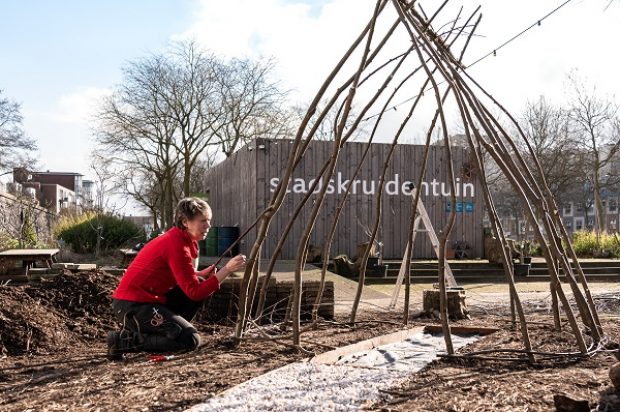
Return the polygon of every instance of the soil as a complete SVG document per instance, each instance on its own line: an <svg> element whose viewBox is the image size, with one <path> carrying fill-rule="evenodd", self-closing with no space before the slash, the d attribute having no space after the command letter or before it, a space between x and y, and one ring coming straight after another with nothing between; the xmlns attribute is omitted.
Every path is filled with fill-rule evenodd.
<svg viewBox="0 0 620 412"><path fill-rule="evenodd" d="M309 356L286 345L264 340L257 334L236 347L230 343L233 327L230 323L214 324L200 318L195 324L203 339L203 345L196 351L162 362L151 363L145 354L132 355L122 362L109 362L105 357L105 335L118 324L112 317L110 295L119 278L100 271L76 274L68 272L37 285L0 286L0 411L176 411L183 410L237 384L276 368ZM614 391L608 376L609 367L616 361L611 352L600 351L588 358L571 357L541 361L534 365L522 361L438 360L397 387L386 391L383 401L374 406L376 410L421 411L553 411L553 395L563 392L574 398L587 400L594 410L620 411L620 394ZM319 329L305 332L301 341L306 350L318 353L404 328L395 314L363 312L354 328L345 324L346 319L337 316L335 320L321 322ZM501 347L520 348L519 333L512 328L506 317L476 313L473 321L460 321L454 324L496 326L502 330L462 349L462 353ZM530 332L534 348L539 351L566 352L575 350L574 338L565 325L563 333L554 332L547 314L532 314ZM616 318L607 316L604 321L605 331L611 340L620 341L620 328ZM411 326L436 322L432 320L416 320Z"/></svg>
<svg viewBox="0 0 620 412"><path fill-rule="evenodd" d="M201 402L216 393L273 369L309 356L288 346L250 337L238 347L231 346L232 324L213 324L199 319L194 323L201 335L204 344L195 352L179 355L170 361L151 363L146 354L133 355L122 362L109 362L105 357L105 335L117 326L111 312L111 293L119 279L102 271L78 274L66 273L40 285L0 286L0 364L0 411L44 410L49 411L179 411ZM400 324L363 315L355 327L339 323L342 319L322 323L318 329L303 334L304 349L316 353L404 328Z"/></svg>
<svg viewBox="0 0 620 412"><path fill-rule="evenodd" d="M568 324L564 321L562 332L556 332L548 315L533 314L528 317L529 333L533 351L567 355L547 359L541 354L533 364L517 353L495 351L499 349L522 349L521 333L502 317L487 316L483 319L477 319L475 324L499 328L500 330L460 349L457 355L464 355L482 351L493 351L479 355L488 359L469 359L464 356L453 359L441 359L434 361L418 373L412 375L398 386L385 391L383 400L374 405L374 410L387 411L442 411L453 412L476 411L566 411L555 408L554 395L566 396L575 401L585 401L588 405L586 411L620 411L620 391L615 390L609 378L609 368L616 362L617 346L616 342L620 342L620 324L617 317L600 319L606 335L605 347L599 347L592 356L583 357L577 354L577 344ZM566 409L575 412L585 409Z"/></svg>

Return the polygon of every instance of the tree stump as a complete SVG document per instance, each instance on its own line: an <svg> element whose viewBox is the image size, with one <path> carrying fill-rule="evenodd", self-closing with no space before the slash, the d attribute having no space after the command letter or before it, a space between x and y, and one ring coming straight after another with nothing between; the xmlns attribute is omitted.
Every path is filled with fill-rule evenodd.
<svg viewBox="0 0 620 412"><path fill-rule="evenodd" d="M466 295L464 290L460 289L447 289L447 302L448 316L452 319L464 319L469 318L469 313L466 304ZM440 290L423 290L423 309L424 313L438 317L440 306Z"/></svg>

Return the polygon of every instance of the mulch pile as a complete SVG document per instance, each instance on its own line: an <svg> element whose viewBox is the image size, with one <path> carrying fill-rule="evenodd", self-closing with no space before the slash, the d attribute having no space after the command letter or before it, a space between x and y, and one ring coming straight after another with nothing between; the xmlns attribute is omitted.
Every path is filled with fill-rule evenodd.
<svg viewBox="0 0 620 412"><path fill-rule="evenodd" d="M38 284L19 286L3 285L0 289L0 355L44 354L52 352L64 347L104 339L106 332L114 328L115 322L113 318L111 306L111 294L118 282L118 278L103 272L94 271L74 274L68 270L50 280L45 280Z"/></svg>

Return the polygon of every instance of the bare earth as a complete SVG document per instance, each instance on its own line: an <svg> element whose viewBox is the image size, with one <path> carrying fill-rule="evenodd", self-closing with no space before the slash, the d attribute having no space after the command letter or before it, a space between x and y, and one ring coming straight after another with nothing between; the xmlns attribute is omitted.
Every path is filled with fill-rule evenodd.
<svg viewBox="0 0 620 412"><path fill-rule="evenodd" d="M121 363L109 363L104 356L104 335L116 325L111 316L109 294L119 279L100 271L77 275L68 272L50 281L38 285L0 286L0 411L42 410L103 411L178 411L203 401L213 395L267 371L308 356L285 345L263 340L257 335L245 341L237 349L230 344L231 324L215 324L199 319L197 325L205 343L197 352L180 355L166 362L150 363L145 355L135 355ZM553 411L553 395L563 392L577 399L586 399L593 410L620 411L619 393L614 391L606 374L615 360L610 352L600 351L590 358L569 357L542 361L534 365L523 362L497 361L436 361L401 385L386 392L383 401L375 405L375 410L430 411ZM336 322L322 322L319 329L305 333L302 339L305 350L317 353L401 329L401 314L382 309L392 289L374 286L355 326L346 325L346 298L342 296ZM504 291L496 286L469 285L468 299L474 318L460 324L498 327L502 330L464 348L463 352L483 349L520 348L520 334L513 329L508 314ZM561 333L553 331L543 284L532 288L526 295L530 333L536 351L571 352L576 350L574 339L567 325ZM592 284L606 333L612 341L620 341L619 308L620 296L615 285L597 286ZM430 319L414 319L408 327L437 322Z"/></svg>

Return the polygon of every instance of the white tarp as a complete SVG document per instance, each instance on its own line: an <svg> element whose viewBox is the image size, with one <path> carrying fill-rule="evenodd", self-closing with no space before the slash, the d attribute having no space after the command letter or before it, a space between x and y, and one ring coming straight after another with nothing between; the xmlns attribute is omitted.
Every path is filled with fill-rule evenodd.
<svg viewBox="0 0 620 412"><path fill-rule="evenodd" d="M434 359L439 352L444 352L444 337L421 332L404 341L379 347L369 351L357 353L344 357L334 364L330 365L307 362L297 362L272 371L236 386L191 408L190 412L236 411L354 411L379 399L380 389L386 389L394 385L407 376L418 371ZM453 335L453 343L455 349L477 340L478 336L464 337Z"/></svg>

